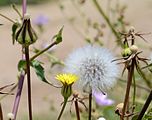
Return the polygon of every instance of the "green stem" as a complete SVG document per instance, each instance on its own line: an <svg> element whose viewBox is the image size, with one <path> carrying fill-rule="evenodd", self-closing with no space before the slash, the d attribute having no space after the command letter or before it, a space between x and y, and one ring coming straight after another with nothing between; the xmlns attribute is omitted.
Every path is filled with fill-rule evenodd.
<svg viewBox="0 0 152 120"><path fill-rule="evenodd" d="M98 10L101 15L102 15L105 21L106 21L110 28L112 32L115 36L117 40L117 43L122 46L122 44L120 40L121 40L120 36L119 35L115 29L114 28L114 27L107 16L103 10L100 6L98 2L96 1L98 0L93 0L94 4Z"/></svg>
<svg viewBox="0 0 152 120"><path fill-rule="evenodd" d="M34 59L48 50L52 47L58 43L56 41L54 42L50 45L44 49L38 52L37 54L30 58L30 61L34 60Z"/></svg>
<svg viewBox="0 0 152 120"><path fill-rule="evenodd" d="M62 115L66 105L68 100L66 97L64 100L64 103L61 110L59 115L57 119L57 120L61 120L60 119Z"/></svg>
<svg viewBox="0 0 152 120"><path fill-rule="evenodd" d="M29 46L26 46L25 49L26 65L27 79L28 95L28 100L29 114L29 120L32 120L32 106L31 93L31 79L30 70L30 66L29 53Z"/></svg>
<svg viewBox="0 0 152 120"><path fill-rule="evenodd" d="M88 120L91 120L91 116L92 106L92 91L89 95L89 113Z"/></svg>
<svg viewBox="0 0 152 120"><path fill-rule="evenodd" d="M135 105L136 92L136 86L135 75L133 75L133 90L134 88L133 93L133 105Z"/></svg>
<svg viewBox="0 0 152 120"><path fill-rule="evenodd" d="M80 120L80 115L79 110L78 101L76 99L75 104L75 108L76 112L77 120Z"/></svg>
<svg viewBox="0 0 152 120"><path fill-rule="evenodd" d="M12 7L16 12L19 16L21 19L22 17L22 16L18 9L17 9L15 4L12 4Z"/></svg>
<svg viewBox="0 0 152 120"><path fill-rule="evenodd" d="M16 22L6 16L0 13L0 17L1 16L14 24Z"/></svg>
<svg viewBox="0 0 152 120"><path fill-rule="evenodd" d="M128 76L127 85L125 97L124 101L124 105L122 111L121 120L124 120L124 117L127 105L128 105L129 97L130 90L132 82L132 80L134 72L135 58L134 59L133 57L131 66L129 66L128 71Z"/></svg>

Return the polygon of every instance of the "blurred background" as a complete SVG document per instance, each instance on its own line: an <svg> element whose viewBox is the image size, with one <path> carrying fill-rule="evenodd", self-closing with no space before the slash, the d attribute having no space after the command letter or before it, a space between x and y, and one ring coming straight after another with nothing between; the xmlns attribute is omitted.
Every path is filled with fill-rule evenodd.
<svg viewBox="0 0 152 120"><path fill-rule="evenodd" d="M86 44L96 36L96 30L88 27L89 21L92 21L89 23L100 23L104 26L104 20L97 11L92 2L86 0L85 4L81 4L82 0L28 0L28 5L27 10L30 15L32 20L33 26L38 34L39 38L35 45L31 46L31 52L33 47L39 48L43 48L51 43L51 38L57 33L60 28L64 25L63 38L63 42L57 46L52 49L51 51L56 58L63 61L71 51ZM21 58L21 47L16 43L12 46L11 31L11 27L12 23L0 16L0 24L4 24L0 28L0 69L0 85L3 86L12 83L17 82L17 74L18 76L17 66L18 62ZM57 117L57 112L50 112L53 111L60 110L61 107L60 104L63 100L59 89L54 88L44 83L38 79L32 70L32 90L33 108L35 120L53 120ZM115 4L116 5L125 6L125 11L124 13L126 24L128 23L128 26L126 28L133 26L137 32L146 33L152 32L152 0L102 0L100 3L104 10L108 11L109 7L116 8ZM0 0L0 13L14 20L20 18L12 8L10 4L14 3L22 14L21 1L17 2L20 0ZM104 44L104 47L108 48L113 52L115 56L118 56L120 49L119 47L113 44L115 38L110 31L106 25L104 30L103 28L103 36L101 39L100 44ZM57 84L58 84L54 79L55 74L62 72L62 66L57 65L51 68L51 63L45 55L37 59L45 63L44 68L45 66L47 79ZM27 96L26 92L27 88L25 78L25 83L21 100L18 115L18 120L23 120L23 115L25 120L27 119ZM145 42L139 38L138 44L144 52L143 56L149 57L152 50L152 33L143 37L148 41ZM115 104L122 102L124 96L119 97L123 90L124 83L119 83L113 90L108 92L111 99L116 100ZM12 96L8 96L1 101L2 107L4 111L4 117L6 117L7 113L11 112L15 96L11 95ZM43 29L38 26L39 22L43 24ZM66 108L66 114L70 114L69 109L70 108ZM113 18L111 13L109 11L109 16L115 20L115 15ZM64 115L65 119L71 120L71 116L70 118ZM144 94L143 98L146 98L147 94ZM140 99L143 104L144 100ZM141 96L142 92L138 95ZM143 85L147 87L144 83Z"/></svg>

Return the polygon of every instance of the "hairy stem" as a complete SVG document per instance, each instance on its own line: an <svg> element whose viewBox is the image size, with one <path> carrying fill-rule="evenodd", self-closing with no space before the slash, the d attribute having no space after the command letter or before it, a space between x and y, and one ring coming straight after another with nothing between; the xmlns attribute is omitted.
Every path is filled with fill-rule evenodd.
<svg viewBox="0 0 152 120"><path fill-rule="evenodd" d="M60 119L62 115L64 110L67 103L67 100L69 99L64 99L64 103L61 110L59 115L57 119L57 120L61 120Z"/></svg>
<svg viewBox="0 0 152 120"><path fill-rule="evenodd" d="M21 95L23 87L24 80L25 76L25 74L26 73L22 72L19 77L18 86L18 87L15 100L14 103L13 109L12 113L14 114L14 120L16 120L17 113L19 106Z"/></svg>
<svg viewBox="0 0 152 120"><path fill-rule="evenodd" d="M132 82L133 74L134 74L134 70L135 58L133 58L132 61L131 66L129 66L128 71L128 76L127 85L125 97L124 101L124 105L122 111L122 113L121 120L124 120L124 117L127 105L128 105L129 99L129 95Z"/></svg>
<svg viewBox="0 0 152 120"><path fill-rule="evenodd" d="M80 115L79 110L78 101L76 99L75 104L75 108L76 112L77 120L80 120Z"/></svg>
<svg viewBox="0 0 152 120"><path fill-rule="evenodd" d="M141 120L145 113L152 100L152 89L151 91L142 109L137 119L137 120Z"/></svg>
<svg viewBox="0 0 152 120"><path fill-rule="evenodd" d="M26 65L27 79L28 95L28 100L29 114L29 120L32 120L32 101L31 98L32 100L31 95L31 79L30 70L30 66L29 53L29 46L26 46L25 49Z"/></svg>
<svg viewBox="0 0 152 120"><path fill-rule="evenodd" d="M89 113L88 120L91 120L91 116L92 106L92 91L89 95Z"/></svg>
<svg viewBox="0 0 152 120"><path fill-rule="evenodd" d="M98 0L93 0L95 6L99 12L102 16L109 26L112 32L115 36L117 40L117 43L122 46L122 44L121 39L119 35L115 29L111 22L101 7L97 1Z"/></svg>

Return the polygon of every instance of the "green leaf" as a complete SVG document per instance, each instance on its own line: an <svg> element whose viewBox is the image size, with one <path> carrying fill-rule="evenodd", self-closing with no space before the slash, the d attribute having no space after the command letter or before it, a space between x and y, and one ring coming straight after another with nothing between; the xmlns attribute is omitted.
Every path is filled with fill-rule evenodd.
<svg viewBox="0 0 152 120"><path fill-rule="evenodd" d="M26 69L26 61L24 60L20 60L18 64L18 71L22 71Z"/></svg>
<svg viewBox="0 0 152 120"><path fill-rule="evenodd" d="M18 23L14 23L12 27L12 36L13 46L15 42L16 31L19 26Z"/></svg>
<svg viewBox="0 0 152 120"><path fill-rule="evenodd" d="M61 41L62 43L62 33L64 26L59 30L59 32L52 38L55 39L56 39L56 43L59 44Z"/></svg>
<svg viewBox="0 0 152 120"><path fill-rule="evenodd" d="M50 84L46 79L44 73L45 72L43 66L41 65L42 63L36 60L34 60L31 62L31 66L35 69L36 74L40 79L41 80L46 83Z"/></svg>

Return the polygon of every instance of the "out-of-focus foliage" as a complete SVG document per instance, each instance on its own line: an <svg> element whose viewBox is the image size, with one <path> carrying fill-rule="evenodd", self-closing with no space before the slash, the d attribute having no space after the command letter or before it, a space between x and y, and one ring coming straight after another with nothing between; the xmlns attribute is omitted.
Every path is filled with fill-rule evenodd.
<svg viewBox="0 0 152 120"><path fill-rule="evenodd" d="M9 5L13 3L14 4L21 4L22 1L20 0L0 0L0 6L2 6ZM43 3L49 1L55 1L53 0L27 0L28 4L34 4Z"/></svg>

